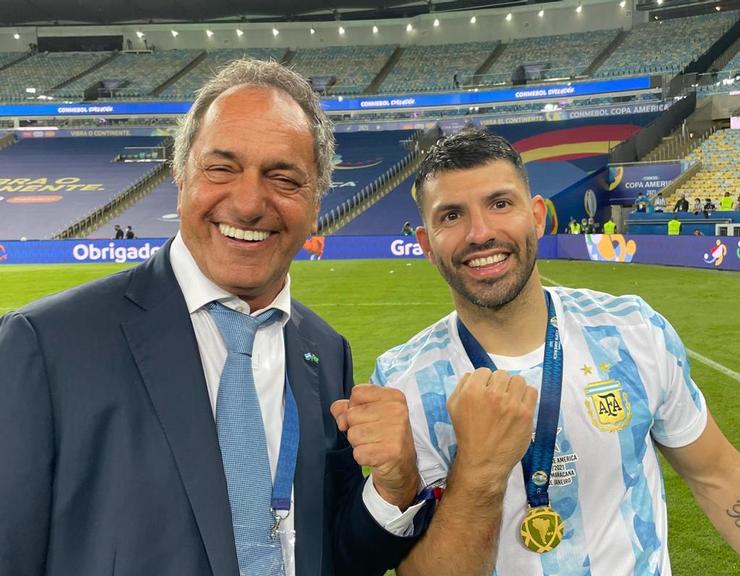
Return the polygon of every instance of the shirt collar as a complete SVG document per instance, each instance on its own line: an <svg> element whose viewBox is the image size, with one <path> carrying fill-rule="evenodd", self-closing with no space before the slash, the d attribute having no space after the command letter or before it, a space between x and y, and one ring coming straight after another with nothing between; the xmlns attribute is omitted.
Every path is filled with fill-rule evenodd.
<svg viewBox="0 0 740 576"><path fill-rule="evenodd" d="M192 315L210 302L216 300L229 307L243 313L248 314L259 311L252 311L246 302L215 284L203 274L183 240L179 231L170 246L170 258L173 271L185 299L188 311ZM265 309L273 308L282 312L281 324L285 325L290 317L291 306L290 287L291 283L290 276L287 274L285 283L282 289L275 298Z"/></svg>

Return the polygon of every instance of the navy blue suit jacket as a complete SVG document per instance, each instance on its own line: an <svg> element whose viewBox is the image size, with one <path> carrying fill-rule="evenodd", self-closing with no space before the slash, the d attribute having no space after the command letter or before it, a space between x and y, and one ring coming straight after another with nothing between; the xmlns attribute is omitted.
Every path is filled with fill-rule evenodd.
<svg viewBox="0 0 740 576"><path fill-rule="evenodd" d="M199 352L185 301L171 269L168 244L149 261L133 269L39 301L0 319L0 574L10 576L237 576L238 570L225 477ZM353 381L348 343L307 308L294 301L290 322L285 327L287 372L299 409L301 433L294 489L297 576L378 575L401 559L414 540L391 536L373 521L362 501L362 476L344 436L338 432L328 407L334 400L348 396ZM306 354L318 356L318 363L305 359Z"/></svg>

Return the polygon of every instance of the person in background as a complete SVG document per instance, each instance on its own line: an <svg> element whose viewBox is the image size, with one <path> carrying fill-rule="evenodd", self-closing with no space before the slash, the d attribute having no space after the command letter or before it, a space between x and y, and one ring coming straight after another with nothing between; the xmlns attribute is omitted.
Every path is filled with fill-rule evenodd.
<svg viewBox="0 0 740 576"><path fill-rule="evenodd" d="M667 223L667 231L668 235L672 236L676 236L681 234L682 222L674 216Z"/></svg>
<svg viewBox="0 0 740 576"><path fill-rule="evenodd" d="M124 232L120 225L115 223L114 228L114 234L113 239L118 240L124 239Z"/></svg>
<svg viewBox="0 0 740 576"><path fill-rule="evenodd" d="M134 238L135 240L136 236L131 226L130 225L126 227L125 234L125 239L129 240Z"/></svg>
<svg viewBox="0 0 740 576"><path fill-rule="evenodd" d="M685 194L682 194L681 198L678 199L673 208L673 212L687 212L689 209L689 203L687 199Z"/></svg>
<svg viewBox="0 0 740 576"><path fill-rule="evenodd" d="M413 227L411 226L410 222L406 221L403 225L401 232L402 236L413 236L415 232Z"/></svg>
<svg viewBox="0 0 740 576"><path fill-rule="evenodd" d="M648 209L648 203L649 205L648 199L645 193L642 190L638 195L635 202L636 207L635 211L639 213L646 213Z"/></svg>
<svg viewBox="0 0 740 576"><path fill-rule="evenodd" d="M693 210L693 214L697 215L701 214L703 210L703 204L700 198L696 197L694 201Z"/></svg>
<svg viewBox="0 0 740 576"><path fill-rule="evenodd" d="M719 203L719 211L733 211L733 200L729 192L725 192Z"/></svg>
<svg viewBox="0 0 740 576"><path fill-rule="evenodd" d="M656 193L655 198L654 196L653 203L654 211L662 213L666 210L666 200L664 196L660 193Z"/></svg>
<svg viewBox="0 0 740 576"><path fill-rule="evenodd" d="M710 216L711 211L715 210L717 208L711 199L712 198L706 198L705 203L703 207L703 213L706 219Z"/></svg>
<svg viewBox="0 0 740 576"><path fill-rule="evenodd" d="M581 232L581 226L579 222L574 218L576 217L571 217L569 221L568 228L568 230L567 230L569 234L580 234Z"/></svg>
<svg viewBox="0 0 740 576"><path fill-rule="evenodd" d="M735 202L733 210L736 211L740 211L740 194L739 194Z"/></svg>
<svg viewBox="0 0 740 576"><path fill-rule="evenodd" d="M605 234L611 235L616 233L616 225L610 216L607 221L604 223L603 228Z"/></svg>
<svg viewBox="0 0 740 576"><path fill-rule="evenodd" d="M740 553L740 531L731 510L737 509L740 483L740 454L720 431L692 377L686 349L670 323L638 296L615 296L582 288L543 287L536 263L538 242L545 232L547 210L543 197L531 194L521 155L505 139L481 129L461 132L438 141L419 165L414 189L423 224L417 231L418 244L449 286L454 311L378 358L371 381L407 394L420 475L440 500L427 532L398 568L398 576L492 576L530 576L539 574L633 576L670 573L664 484L657 453L661 452L690 487L700 507L734 550Z"/></svg>

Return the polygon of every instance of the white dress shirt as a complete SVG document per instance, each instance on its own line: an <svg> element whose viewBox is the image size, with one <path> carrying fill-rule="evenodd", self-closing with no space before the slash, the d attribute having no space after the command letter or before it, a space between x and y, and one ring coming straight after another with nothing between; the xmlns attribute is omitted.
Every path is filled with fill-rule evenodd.
<svg viewBox="0 0 740 576"><path fill-rule="evenodd" d="M184 296L197 341L212 409L215 418L219 384L227 353L221 333L204 305L215 300L228 307L246 314L256 314L262 310L251 310L246 302L219 287L203 274L178 232L171 245L170 256L174 274ZM273 302L264 309L274 308L283 312L280 320L259 328L255 337L252 358L252 364L255 386L261 410L272 477L274 481L279 453L284 407L285 354L283 330L291 315L290 280L289 275L284 286ZM363 501L374 519L389 532L400 536L412 533L414 516L422 504L414 505L402 513L399 508L388 503L379 495L372 482L367 481L363 491ZM293 505L292 500L290 514L280 523L281 530L294 530Z"/></svg>

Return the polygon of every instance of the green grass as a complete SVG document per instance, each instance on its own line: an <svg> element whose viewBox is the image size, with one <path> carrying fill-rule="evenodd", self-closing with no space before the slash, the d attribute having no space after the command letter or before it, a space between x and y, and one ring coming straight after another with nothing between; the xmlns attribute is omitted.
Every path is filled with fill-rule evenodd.
<svg viewBox="0 0 740 576"><path fill-rule="evenodd" d="M296 262L292 269L294 296L315 310L351 341L354 355L356 382L366 381L371 372L376 356L413 335L451 310L451 302L446 286L429 264L418 260L378 260L374 261L340 261ZM737 296L740 292L740 273L652 266L580 262L545 261L540 263L541 274L551 281L568 286L586 287L618 294L634 293L640 295L671 321L681 335L687 347L735 371L740 373L740 310L737 305ZM674 575L679 576L740 574L737 557L716 533L694 502L686 486L670 467L664 465L669 515L670 536L669 543ZM119 265L78 264L63 266L0 266L0 314L41 296L123 268ZM721 428L736 447L740 444L740 398L737 381L693 360L692 372Z"/></svg>

